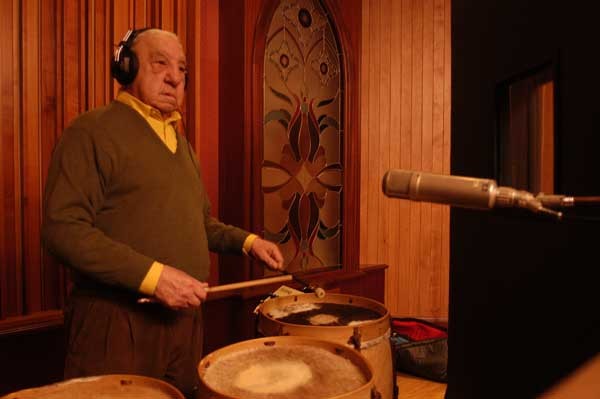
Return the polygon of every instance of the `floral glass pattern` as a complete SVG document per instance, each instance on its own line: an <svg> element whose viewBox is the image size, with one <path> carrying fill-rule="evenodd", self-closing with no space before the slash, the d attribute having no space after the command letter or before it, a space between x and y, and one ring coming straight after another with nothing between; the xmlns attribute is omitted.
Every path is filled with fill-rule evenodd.
<svg viewBox="0 0 600 399"><path fill-rule="evenodd" d="M323 7L318 0L282 0L271 21L266 43L264 63L264 112L262 176L263 208L265 236L279 244L284 256L288 271L293 272L340 266L342 245L343 131L341 121L343 105L342 87L341 54L334 31Z"/></svg>

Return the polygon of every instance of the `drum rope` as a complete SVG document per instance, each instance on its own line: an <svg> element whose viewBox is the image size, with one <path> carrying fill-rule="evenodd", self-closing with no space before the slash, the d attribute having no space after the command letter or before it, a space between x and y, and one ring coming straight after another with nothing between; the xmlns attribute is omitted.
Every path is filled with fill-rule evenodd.
<svg viewBox="0 0 600 399"><path fill-rule="evenodd" d="M360 350L367 349L374 346L378 345L384 340L389 340L391 336L391 329L388 329L384 334L378 337L368 341L361 341L360 344ZM355 348L355 346L351 344L346 344L346 346L353 348Z"/></svg>

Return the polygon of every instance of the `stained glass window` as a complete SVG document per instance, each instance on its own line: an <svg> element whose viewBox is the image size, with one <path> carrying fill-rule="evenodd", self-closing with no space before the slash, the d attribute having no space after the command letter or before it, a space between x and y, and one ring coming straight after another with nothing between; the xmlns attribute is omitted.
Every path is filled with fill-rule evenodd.
<svg viewBox="0 0 600 399"><path fill-rule="evenodd" d="M304 271L339 266L341 262L342 241L343 147L343 133L342 118L343 102L341 54L333 28L322 4L316 0L282 0L272 18L267 37L264 62L264 112L262 176L263 209L265 237L279 243L289 272Z"/></svg>

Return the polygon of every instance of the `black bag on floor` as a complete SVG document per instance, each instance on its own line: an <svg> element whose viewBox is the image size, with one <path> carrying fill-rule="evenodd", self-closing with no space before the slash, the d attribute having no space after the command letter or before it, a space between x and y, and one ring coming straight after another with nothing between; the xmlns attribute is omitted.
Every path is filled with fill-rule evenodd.
<svg viewBox="0 0 600 399"><path fill-rule="evenodd" d="M394 362L396 370L439 382L447 382L447 359L448 355L447 340L447 329L429 322L413 318L392 318L392 335L391 339L394 356Z"/></svg>

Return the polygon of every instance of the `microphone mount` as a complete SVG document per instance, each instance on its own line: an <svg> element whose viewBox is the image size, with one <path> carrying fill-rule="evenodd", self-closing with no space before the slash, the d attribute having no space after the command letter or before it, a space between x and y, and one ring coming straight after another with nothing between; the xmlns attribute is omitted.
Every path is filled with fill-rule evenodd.
<svg viewBox="0 0 600 399"><path fill-rule="evenodd" d="M496 204L499 207L514 207L527 209L535 213L542 213L554 217L559 220L561 220L563 216L562 212L551 209L543 202L540 196L541 193L534 197L533 194L526 191L513 189L514 188L499 186L501 187L497 187Z"/></svg>

